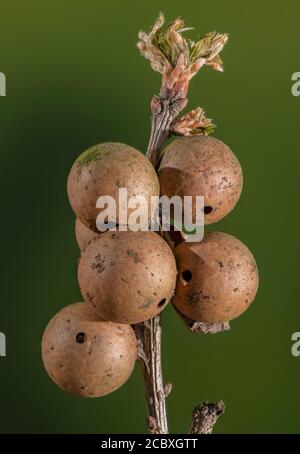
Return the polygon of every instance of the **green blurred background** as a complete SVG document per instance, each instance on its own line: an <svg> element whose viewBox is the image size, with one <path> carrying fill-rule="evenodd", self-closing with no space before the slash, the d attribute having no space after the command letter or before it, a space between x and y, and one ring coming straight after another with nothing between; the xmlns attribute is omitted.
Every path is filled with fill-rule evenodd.
<svg viewBox="0 0 300 454"><path fill-rule="evenodd" d="M192 82L189 96L190 108L201 105L218 125L215 135L232 147L243 167L245 180L243 194L237 207L226 219L210 228L231 233L246 243L257 258L261 281L258 296L249 311L233 322L231 331L213 336L197 336L189 333L169 306L163 314L163 363L165 379L175 384L168 401L170 428L173 433L185 433L190 425L192 408L203 400L224 399L228 410L215 427L217 433L299 432L300 393L299 388L300 360L290 354L292 332L300 330L299 277L299 126L300 99L291 96L291 73L300 71L299 50L299 30L300 4L295 0L280 2L254 0L250 2L179 0L110 1L5 1L1 2L0 27L0 70L7 76L7 96L0 99L1 207L1 282L0 329L7 335L7 358L0 358L0 433L137 433L146 431L143 386L138 367L124 388L106 397L93 400L84 400L67 395L53 384L44 371L40 356L40 341L43 330L49 319L64 306L81 299L76 279L76 267L79 254L74 235L74 219L66 196L66 179L71 165L78 154L91 145L108 140L126 142L145 152L149 132L149 103L152 95L159 91L160 77L139 54L136 47L138 29L148 30L161 8L169 21L179 15L197 29L189 35L195 37L213 30L229 33L230 39L222 55L225 65L224 75L205 67Z"/></svg>

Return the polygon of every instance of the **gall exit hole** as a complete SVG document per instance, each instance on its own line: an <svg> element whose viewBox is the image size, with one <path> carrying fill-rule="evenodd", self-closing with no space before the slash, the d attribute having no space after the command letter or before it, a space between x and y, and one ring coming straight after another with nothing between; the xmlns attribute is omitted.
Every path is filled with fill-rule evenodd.
<svg viewBox="0 0 300 454"><path fill-rule="evenodd" d="M213 211L213 207L211 206L204 206L204 214L209 214Z"/></svg>
<svg viewBox="0 0 300 454"><path fill-rule="evenodd" d="M81 332L77 334L76 337L76 342L81 344L85 342L86 342L87 338L86 334L83 332Z"/></svg>
<svg viewBox="0 0 300 454"><path fill-rule="evenodd" d="M159 307L159 308L163 306L166 302L166 298L164 298L158 303L157 307Z"/></svg>
<svg viewBox="0 0 300 454"><path fill-rule="evenodd" d="M186 285L191 281L192 277L192 272L190 270L187 270L183 271L181 276L182 278L183 284Z"/></svg>

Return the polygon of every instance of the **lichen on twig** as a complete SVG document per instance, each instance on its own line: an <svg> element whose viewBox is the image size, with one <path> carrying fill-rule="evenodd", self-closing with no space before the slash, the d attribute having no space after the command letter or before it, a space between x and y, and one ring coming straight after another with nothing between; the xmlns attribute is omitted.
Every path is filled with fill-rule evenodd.
<svg viewBox="0 0 300 454"><path fill-rule="evenodd" d="M211 434L214 426L220 416L224 414L225 406L223 402L219 401L215 403L209 403L205 401L205 402L194 408L192 415L193 416L192 423L189 434Z"/></svg>

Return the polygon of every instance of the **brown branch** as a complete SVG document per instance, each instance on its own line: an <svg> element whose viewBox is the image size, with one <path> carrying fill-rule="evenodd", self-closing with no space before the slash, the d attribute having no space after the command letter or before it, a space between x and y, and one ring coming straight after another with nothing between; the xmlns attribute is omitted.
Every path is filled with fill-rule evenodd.
<svg viewBox="0 0 300 454"><path fill-rule="evenodd" d="M171 384L164 385L162 372L161 359L161 332L160 315L149 320L134 326L138 341L139 347L139 358L144 379L148 411L148 417L147 419L149 432L155 434L168 434L168 426L166 406L166 398L170 393L172 388ZM170 135L171 123L177 116L187 103L187 99L179 98L170 91L169 98L165 99L161 97L154 96L152 100L151 107L152 116L151 119L151 133L147 153L146 155L157 171L159 164L159 152L164 142ZM215 423L224 410L224 404L221 411L221 403L213 404L208 404L204 403L194 409L192 430L199 430L190 433L210 433ZM192 332L199 334L214 333L230 329L229 323L219 324L206 324L199 322L193 321L180 314L181 317ZM166 231L159 234L166 234L166 240L172 247L172 240Z"/></svg>
<svg viewBox="0 0 300 454"><path fill-rule="evenodd" d="M180 312L178 310L174 305L174 308L186 326L187 326L190 331L196 334L215 334L221 332L230 330L230 326L229 322L211 323L205 323L193 320L187 317Z"/></svg>
<svg viewBox="0 0 300 454"><path fill-rule="evenodd" d="M211 434L214 426L220 416L224 414L225 409L225 405L221 400L216 403L212 403L204 402L198 406L193 410L193 418L192 423L189 434Z"/></svg>
<svg viewBox="0 0 300 454"><path fill-rule="evenodd" d="M171 91L166 98L154 95L151 102L151 134L146 155L156 170L158 167L160 154L159 152L162 145L171 135L170 128L173 121L187 104L187 99L181 98L178 99Z"/></svg>
<svg viewBox="0 0 300 454"><path fill-rule="evenodd" d="M161 366L161 333L160 316L159 315L149 320L134 326L138 342L138 354L144 378L148 410L148 428L150 433L159 434L168 434L168 428L165 399L171 391L171 384L164 385Z"/></svg>
<svg viewBox="0 0 300 454"><path fill-rule="evenodd" d="M148 429L150 433L159 434L168 434L168 426L166 406L166 397L170 394L172 386L170 384L164 385L162 372L161 359L161 333L160 314L152 319L136 325L134 327L137 336L139 348L139 358L144 379L148 411ZM155 96L151 104L152 114L152 123L151 134L149 142L148 150L146 155L156 169L159 164L159 151L162 145L170 133L170 126L174 118L178 115L179 111L175 111L171 106L171 100L160 100ZM230 329L228 323L222 324L205 324L200 322L192 321L179 313L179 314L191 331L198 334L215 333ZM169 245L172 247L173 243L172 239L168 232L160 232L165 238Z"/></svg>
<svg viewBox="0 0 300 454"><path fill-rule="evenodd" d="M182 19L176 19L169 27L166 34L160 36L159 43L165 42L175 51L171 62L156 42L157 34L164 22L164 18L161 14L149 34L140 31L138 46L142 54L150 61L152 68L162 74L162 82L159 96L153 96L151 103L151 133L146 155L156 170L158 171L161 147L170 136L172 131L172 124L178 115L186 106L188 102L187 95L190 80L204 64L211 66L218 70L222 70L222 62L218 56L227 40L227 35L212 33L208 34L201 40L188 46L188 42L184 40L181 34L184 25ZM168 429L166 406L166 398L171 391L172 385L163 383L161 360L161 333L160 314L155 317L134 326L139 346L139 358L144 378L148 411L148 428L151 433L160 434L168 434ZM204 403L194 410L194 418L192 428L197 426L201 430L207 430L207 432L198 431L190 433L209 433L220 414L221 403L213 404ZM190 120L191 114L180 122L180 133L183 127L190 130L190 125L185 123ZM178 240L167 234L166 241L174 246ZM217 332L216 328L210 327L210 332Z"/></svg>
<svg viewBox="0 0 300 454"><path fill-rule="evenodd" d="M172 388L171 384L164 384L163 379L161 361L161 332L160 315L149 320L133 326L138 340L139 353L138 355L140 362L144 379L148 411L148 429L150 433L159 434L168 434L168 425L166 407L166 398L170 393ZM174 111L170 107L170 100L162 100L154 95L151 105L152 117L152 122L151 133L147 153L146 155L157 171L159 163L159 151L163 143L168 137L170 133L169 129L174 117Z"/></svg>

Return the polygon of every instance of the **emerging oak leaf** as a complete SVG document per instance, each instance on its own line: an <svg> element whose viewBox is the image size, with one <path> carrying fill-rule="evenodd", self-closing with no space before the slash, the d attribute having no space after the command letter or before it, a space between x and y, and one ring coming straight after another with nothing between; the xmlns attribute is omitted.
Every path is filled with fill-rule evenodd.
<svg viewBox="0 0 300 454"><path fill-rule="evenodd" d="M180 118L173 121L170 128L173 134L186 136L197 135L207 135L214 131L215 126L210 118L206 118L204 110L199 107L189 112Z"/></svg>
<svg viewBox="0 0 300 454"><path fill-rule="evenodd" d="M153 69L165 75L171 72L180 63L180 68L181 72L185 72L189 79L194 76L199 69L204 65L208 65L219 71L223 70L222 62L219 55L228 39L228 35L215 32L210 32L196 42L185 38L182 33L192 28L185 28L184 21L180 18L175 19L163 30L164 20L164 15L161 13L149 33L139 32L139 40L137 45L143 56L149 60Z"/></svg>
<svg viewBox="0 0 300 454"><path fill-rule="evenodd" d="M148 146L148 156L154 167L158 166L160 157L157 151L162 143L173 133L179 135L210 134L214 128L212 120L206 118L203 110L198 108L190 112L178 120L177 117L187 104L188 100L187 96L190 81L205 64L218 71L223 71L223 64L219 55L228 39L228 35L216 32L208 33L197 41L193 41L185 37L184 33L192 28L185 27L184 21L180 17L164 27L165 20L162 12L149 32L139 32L139 39L137 46L144 57L149 60L151 67L162 75L161 85L159 95L153 96L151 104L152 131L154 131Z"/></svg>

